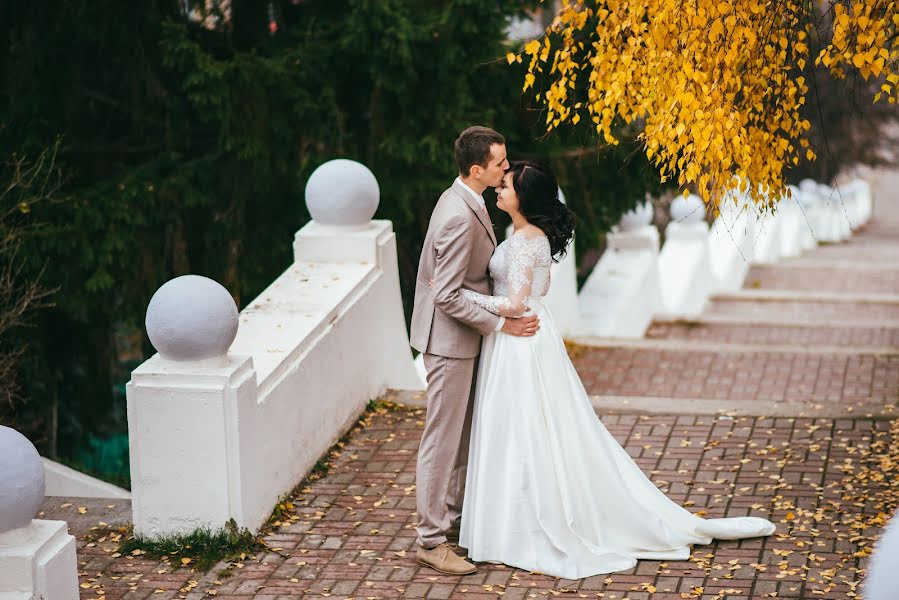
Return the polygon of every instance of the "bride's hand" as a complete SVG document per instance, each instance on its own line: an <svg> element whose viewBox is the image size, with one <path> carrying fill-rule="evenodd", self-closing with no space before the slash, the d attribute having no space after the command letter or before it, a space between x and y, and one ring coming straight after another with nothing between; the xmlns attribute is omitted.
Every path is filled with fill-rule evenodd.
<svg viewBox="0 0 899 600"><path fill-rule="evenodd" d="M533 314L529 316L526 312L525 316L517 318L507 318L501 330L510 335L521 337L529 337L534 335L539 329L539 318Z"/></svg>

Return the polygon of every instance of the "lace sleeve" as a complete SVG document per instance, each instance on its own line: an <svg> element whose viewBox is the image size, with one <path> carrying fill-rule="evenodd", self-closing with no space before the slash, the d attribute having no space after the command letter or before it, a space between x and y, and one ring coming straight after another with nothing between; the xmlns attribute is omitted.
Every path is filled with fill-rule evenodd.
<svg viewBox="0 0 899 600"><path fill-rule="evenodd" d="M520 317L528 308L528 299L531 294L534 272L534 268L542 262L543 256L549 249L548 242L544 236L527 239L520 235L513 235L506 250L506 259L507 279L509 283L509 296L491 296L478 293L464 288L461 292L465 297L493 313L506 317Z"/></svg>
<svg viewBox="0 0 899 600"><path fill-rule="evenodd" d="M519 317L527 307L518 307L514 305L510 298L503 296L493 296L481 294L468 289L462 289L461 292L465 298L477 304L490 312L501 316L510 317Z"/></svg>

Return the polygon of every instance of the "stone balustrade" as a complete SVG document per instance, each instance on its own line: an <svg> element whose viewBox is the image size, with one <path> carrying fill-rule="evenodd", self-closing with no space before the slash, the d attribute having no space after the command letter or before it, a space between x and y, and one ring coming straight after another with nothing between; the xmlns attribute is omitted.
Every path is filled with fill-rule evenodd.
<svg viewBox="0 0 899 600"><path fill-rule="evenodd" d="M579 323L568 334L575 339L642 337L653 318L690 318L698 315L711 294L739 292L752 263L769 263L795 256L821 242L832 243L843 240L870 219L873 202L869 185L859 178L843 185L831 187L808 180L791 189L790 195L779 200L774 211L761 211L741 192L733 191L721 206L720 211L710 228L706 226L701 202L697 197L679 198L671 204L672 221L666 230L665 243L659 250L657 230L651 225L651 207L643 206L623 216L617 228L608 235L608 247L579 293Z"/></svg>
<svg viewBox="0 0 899 600"><path fill-rule="evenodd" d="M638 338L643 336L651 321L662 305L659 272L659 231L651 224L652 216L652 205L645 203L624 215L615 230L607 236L607 248L581 289L578 302L580 319L575 335L579 337L613 337Z"/></svg>
<svg viewBox="0 0 899 600"><path fill-rule="evenodd" d="M338 160L323 164L309 177L305 198L313 220L294 236L294 263L239 314L228 292L215 282L195 275L177 278L160 287L147 309L147 331L158 353L136 369L127 388L133 512L136 533L151 536L185 532L201 527L221 528L229 518L254 531L264 523L279 497L291 490L356 419L368 403L389 388L416 389L422 387L414 367L402 309L395 239L391 222L371 220L380 199L377 181L367 168L352 161Z"/></svg>
<svg viewBox="0 0 899 600"><path fill-rule="evenodd" d="M754 263L761 264L768 264L775 263L782 258L782 245L781 240L786 232L783 226L783 220L779 213L761 209L751 204L751 215L755 219L754 228L755 235L753 240L754 252Z"/></svg>
<svg viewBox="0 0 899 600"><path fill-rule="evenodd" d="M787 223L784 227L782 238L781 251L782 255L788 257L798 256L803 252L814 248L817 244L810 226L801 201L802 195L798 187L791 185L788 186L789 194L782 198L777 208L782 214Z"/></svg>
<svg viewBox="0 0 899 600"><path fill-rule="evenodd" d="M670 209L672 219L666 228L664 244L659 255L659 271L662 306L658 314L671 318L688 318L698 316L703 310L714 285L709 246L709 227L705 220L706 213L704 203L698 196L690 194L686 197L681 196L675 199Z"/></svg>
<svg viewBox="0 0 899 600"><path fill-rule="evenodd" d="M733 191L725 200L719 208L719 214L712 223L709 234L709 255L712 277L711 288L713 293L726 293L738 291L742 286L754 256L755 248L754 244L755 220L752 216L750 207L747 203L744 195Z"/></svg>

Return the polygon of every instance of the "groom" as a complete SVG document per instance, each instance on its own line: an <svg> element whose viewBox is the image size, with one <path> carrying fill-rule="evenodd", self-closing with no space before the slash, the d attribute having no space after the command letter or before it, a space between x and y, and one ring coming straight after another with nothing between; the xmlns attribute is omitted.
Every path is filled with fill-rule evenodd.
<svg viewBox="0 0 899 600"><path fill-rule="evenodd" d="M460 291L463 287L483 294L491 294L488 264L496 246L495 234L482 194L487 188L499 186L508 167L504 138L492 129L476 126L464 130L455 142L455 157L460 175L441 196L433 210L419 263L410 338L412 347L422 352L427 373L427 414L417 462L418 561L443 573L466 574L475 572L475 566L455 554L447 543L447 535L458 535L463 500L476 373L482 337L498 330L517 336L532 336L540 326L535 316L507 319L493 314L464 298Z"/></svg>

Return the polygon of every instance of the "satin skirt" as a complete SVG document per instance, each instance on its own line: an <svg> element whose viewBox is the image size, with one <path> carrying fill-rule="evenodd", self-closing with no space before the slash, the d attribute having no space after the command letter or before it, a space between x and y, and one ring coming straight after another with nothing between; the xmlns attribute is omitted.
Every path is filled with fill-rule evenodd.
<svg viewBox="0 0 899 600"><path fill-rule="evenodd" d="M535 337L521 338L498 332L487 336L483 343L475 402L459 544L473 561L499 562L522 569L570 579L631 569L639 559L687 560L693 544L708 544L713 539L737 539L771 535L776 530L773 522L755 517L702 519L670 500L646 476L600 421L570 360L551 315L540 303L531 303L542 324Z"/></svg>

